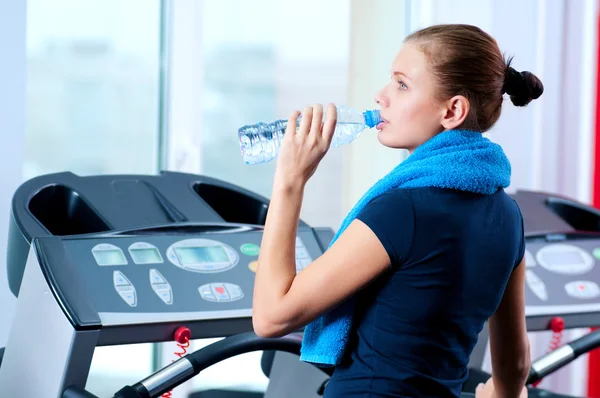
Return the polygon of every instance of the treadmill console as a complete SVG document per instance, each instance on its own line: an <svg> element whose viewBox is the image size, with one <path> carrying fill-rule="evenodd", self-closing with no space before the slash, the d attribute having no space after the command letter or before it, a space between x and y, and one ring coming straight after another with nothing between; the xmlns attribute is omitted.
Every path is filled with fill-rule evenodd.
<svg viewBox="0 0 600 398"><path fill-rule="evenodd" d="M526 293L527 315L559 315L563 313L578 313L592 311L600 311L600 266L596 266L600 258L600 237L584 239L563 234L557 242L545 239L531 239L527 242L526 255Z"/></svg>
<svg viewBox="0 0 600 398"><path fill-rule="evenodd" d="M56 283L57 295L65 308L72 309L71 319L73 323L85 326L82 320L98 318L102 326L130 324L146 324L158 322L184 322L215 319L247 318L251 316L253 288L262 233L262 229L251 229L241 232L237 229L212 233L161 233L69 238L40 238L36 242L40 264ZM319 242L319 234L309 227L299 228L296 240L296 272L301 271L323 253L333 232L326 233L323 241ZM87 310L69 302L69 297L78 297L74 289L85 289L88 303ZM63 257L67 262L44 261L55 256Z"/></svg>
<svg viewBox="0 0 600 398"><path fill-rule="evenodd" d="M600 211L590 206L559 195L532 191L517 191L512 197L518 204L523 216L526 241L526 286L525 291L527 326L529 331L548 330L551 319L555 316L563 317L567 328L600 326L600 263L600 217Z"/></svg>

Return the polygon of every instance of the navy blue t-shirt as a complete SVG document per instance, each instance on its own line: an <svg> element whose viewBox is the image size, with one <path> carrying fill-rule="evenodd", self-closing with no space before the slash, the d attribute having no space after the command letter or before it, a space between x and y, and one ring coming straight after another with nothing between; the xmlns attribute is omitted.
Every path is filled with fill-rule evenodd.
<svg viewBox="0 0 600 398"><path fill-rule="evenodd" d="M522 216L516 202L502 190L489 196L441 188L419 188L415 189L395 189L378 197L368 204L357 217L371 228L384 246L392 262L391 269L358 294L355 325L343 363L337 367L325 390L325 397L459 397L462 386L468 375L467 364L484 323L497 309L511 273L523 258L525 247Z"/></svg>

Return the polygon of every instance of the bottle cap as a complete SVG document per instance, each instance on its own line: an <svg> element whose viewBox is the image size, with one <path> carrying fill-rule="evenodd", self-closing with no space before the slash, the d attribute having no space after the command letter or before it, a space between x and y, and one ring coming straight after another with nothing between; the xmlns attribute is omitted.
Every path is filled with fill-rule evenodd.
<svg viewBox="0 0 600 398"><path fill-rule="evenodd" d="M377 126L378 124L382 122L382 121L379 110L368 110L363 113L365 119L365 123L368 127L372 128Z"/></svg>

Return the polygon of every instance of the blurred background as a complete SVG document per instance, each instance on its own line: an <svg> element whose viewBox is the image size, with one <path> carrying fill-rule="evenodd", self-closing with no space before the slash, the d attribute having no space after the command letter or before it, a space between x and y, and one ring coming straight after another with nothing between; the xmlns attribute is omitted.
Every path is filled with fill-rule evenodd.
<svg viewBox="0 0 600 398"><path fill-rule="evenodd" d="M514 68L533 71L545 84L545 95L522 110L507 103L499 122L488 135L503 146L513 165L512 190L533 189L563 194L588 204L599 204L595 194L600 188L595 176L598 14L597 0L324 0L0 0L0 47L3 54L0 71L0 253L5 253L8 208L13 191L24 181L37 175L68 170L80 175L154 173L164 169L214 176L270 197L274 162L248 167L242 161L236 132L241 125L287 117L290 111L316 102L344 104L360 109L377 108L373 98L377 89L388 81L391 61L407 33L430 24L455 22L476 24L493 35L506 55L514 55ZM337 228L345 214L366 189L407 155L381 146L374 135L366 132L353 144L330 151L307 188L301 217L310 224ZM158 364L171 362L174 343L97 348L88 385L91 392L105 396L148 375ZM178 394L218 387L264 392L267 382L259 367L260 353L243 355L218 364L179 388ZM585 395L588 388L589 357L585 355L541 384L557 392ZM5 255L0 256L0 346L5 346L15 301L6 284ZM534 356L545 352L551 335L539 332L531 335ZM196 349L215 340L195 341ZM570 339L585 331L573 331Z"/></svg>

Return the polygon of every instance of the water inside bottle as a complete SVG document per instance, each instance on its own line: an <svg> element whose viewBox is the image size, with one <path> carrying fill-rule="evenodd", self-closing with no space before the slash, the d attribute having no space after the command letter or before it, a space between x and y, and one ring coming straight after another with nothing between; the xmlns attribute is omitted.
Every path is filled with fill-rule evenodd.
<svg viewBox="0 0 600 398"><path fill-rule="evenodd" d="M360 123L344 123L337 125L333 136L331 144L331 148L334 148L338 146L352 142L361 132L365 128L364 124Z"/></svg>
<svg viewBox="0 0 600 398"><path fill-rule="evenodd" d="M240 132L239 137L241 150L243 159L246 164L251 164L267 162L275 158L276 156L285 132L285 121L281 121L282 126L275 128L264 123L259 123L252 126L248 126Z"/></svg>
<svg viewBox="0 0 600 398"><path fill-rule="evenodd" d="M279 151L287 125L287 121L281 120L272 124L260 123L240 129L239 136L241 150L243 159L246 164L253 164L267 162L275 158ZM360 133L365 127L363 123L355 122L347 122L337 124L332 140L331 149L352 142Z"/></svg>

